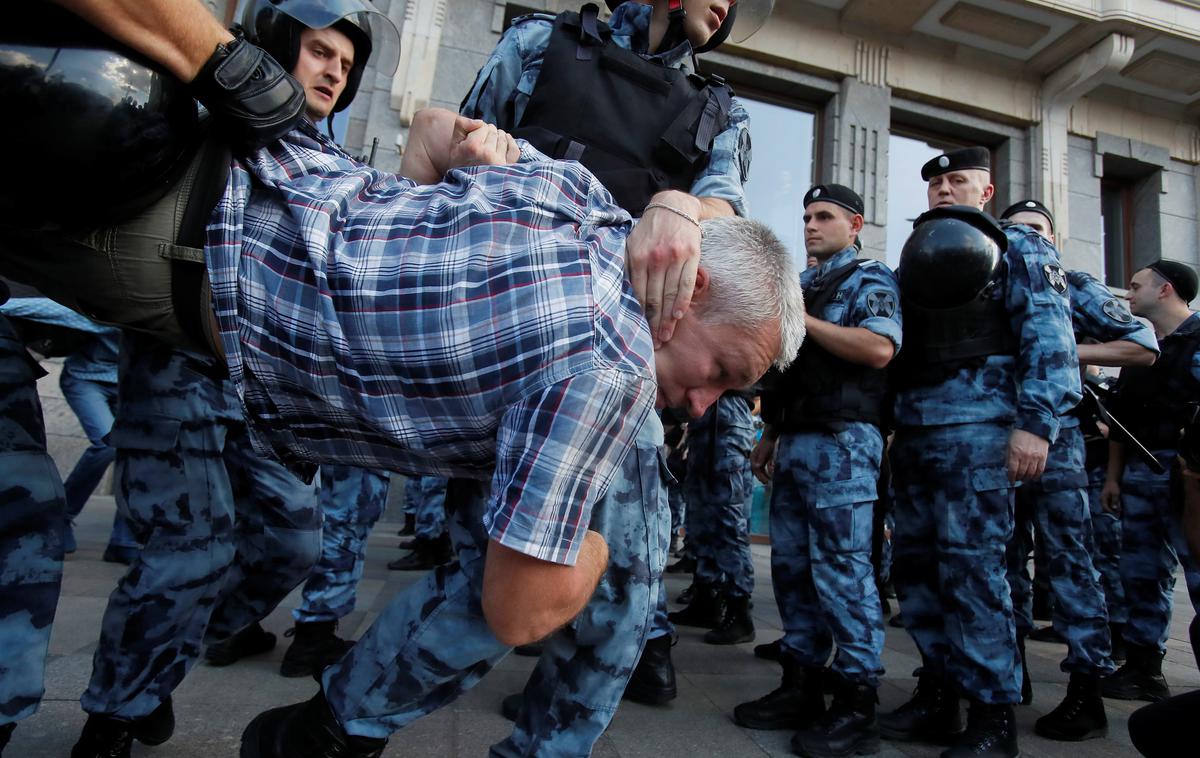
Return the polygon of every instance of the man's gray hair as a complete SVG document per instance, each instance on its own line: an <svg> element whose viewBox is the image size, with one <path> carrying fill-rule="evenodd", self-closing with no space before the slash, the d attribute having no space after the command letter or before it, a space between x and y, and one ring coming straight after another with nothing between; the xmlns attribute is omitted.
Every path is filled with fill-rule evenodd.
<svg viewBox="0 0 1200 758"><path fill-rule="evenodd" d="M709 298L697 317L710 324L724 324L754 329L774 320L779 320L781 343L773 364L782 370L793 361L805 336L804 303L798 275L790 253L774 233L763 223L731 215L702 222L703 236L699 266L708 272L713 297Z"/></svg>

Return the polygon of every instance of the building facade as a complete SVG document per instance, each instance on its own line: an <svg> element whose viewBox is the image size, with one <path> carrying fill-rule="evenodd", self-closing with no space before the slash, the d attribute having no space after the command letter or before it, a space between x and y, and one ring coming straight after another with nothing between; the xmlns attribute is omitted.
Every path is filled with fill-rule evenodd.
<svg viewBox="0 0 1200 758"><path fill-rule="evenodd" d="M954 146L979 143L992 149L997 211L1028 195L1042 199L1057 215L1059 245L1067 267L1089 271L1119 290L1138 267L1160 256L1197 265L1200 234L1200 1L1182 0L778 0L771 20L749 40L703 56L700 67L728 78L751 110L755 160L749 185L751 214L770 223L802 257L801 195L815 181L844 183L866 199L866 253L895 264L913 218L926 208L919 167L930 155ZM580 0L374 0L401 30L401 63L394 76L367 75L343 131L347 148L363 154L379 139L378 166L394 170L413 112L428 105L455 109L508 22L525 12L576 9ZM232 21L231 2L209 1L215 13Z"/></svg>

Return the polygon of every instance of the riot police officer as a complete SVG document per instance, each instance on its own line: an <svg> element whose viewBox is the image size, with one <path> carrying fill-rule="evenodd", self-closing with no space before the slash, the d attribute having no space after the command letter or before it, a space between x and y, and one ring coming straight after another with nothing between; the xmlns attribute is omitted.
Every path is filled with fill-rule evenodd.
<svg viewBox="0 0 1200 758"><path fill-rule="evenodd" d="M46 448L46 437L36 380L45 373L30 356L7 318L0 314L0 479L5 483L0 498L0 589L6 604L0 615L0 647L5 675L0 678L0 753L7 744L18 722L35 713L43 693L44 664L61 585L66 507L63 486L58 471ZM0 280L0 303L9 299L9 288Z"/></svg>
<svg viewBox="0 0 1200 758"><path fill-rule="evenodd" d="M1049 445L1058 435L1061 417L1080 400L1080 384L1064 274L1048 241L1027 227L1013 226L1003 231L981 209L993 197L988 149L979 147L953 151L934 158L921 168L931 210L920 217L904 249L898 273L904 298L904 349L896 372L895 435L890 451L895 513L893 575L908 630L923 656L917 689L909 703L879 718L881 734L892 739L954 742L948 758L981 754L1015 756L1019 753L1012 705L1020 701L1020 673L1010 595L1005 576L1005 546L1012 532L1012 492L1018 482L1036 480L1044 469ZM959 692L971 700L967 728L960 736Z"/></svg>
<svg viewBox="0 0 1200 758"><path fill-rule="evenodd" d="M489 121L527 140L550 156L577 159L596 173L620 205L641 219L627 243L628 270L636 293L644 299L656 340L669 340L673 318L686 306L699 240L695 223L704 218L745 212L743 189L750 161L748 115L721 80L689 75L691 54L713 48L729 34L739 13L738 35L751 33L770 10L770 3L731 3L726 0L657 0L648 3L608 2L614 13L607 23L600 22L595 4L554 18L540 13L516 19L485 63L461 106L462 114ZM708 519L724 526L715 539L743 549L727 551L743 610L736 620L746 623L752 570L744 506L753 428L747 403L737 396L722 398L711 412L727 419L721 443L690 428L692 458L720 444L727 463L718 465L715 486L728 494L719 511ZM659 576L655 588L659 604L625 695L642 703L661 704L677 696L670 650L673 631L666 617L666 595ZM578 734L567 733L560 740L582 739L580 728L597 737L610 716L580 702L571 707ZM631 491L640 476L635 460L627 460L624 480L611 485L615 494ZM667 274L644 274L645 261L659 258L675 261ZM527 713L520 713L515 740L537 739ZM647 429L639 445L648 451L661 443L662 428ZM607 656L624 660L630 640L615 640ZM643 84L647 74L671 85L651 93ZM665 501L666 483L659 480L653 499ZM689 535L689 545L702 550L700 535ZM592 692L580 701L595 702L599 694ZM691 509L703 506L689 495Z"/></svg>
<svg viewBox="0 0 1200 758"><path fill-rule="evenodd" d="M1160 670L1171 616L1175 566L1181 564L1193 606L1200 608L1200 567L1185 542L1175 506L1180 501L1171 479L1179 476L1177 458L1183 426L1195 417L1196 404L1200 401L1200 317L1187 307L1199 289L1197 275L1190 265L1161 259L1133 274L1128 293L1130 313L1150 321L1159 340L1161 356L1152 367L1126 369L1118 380L1118 409L1131 434L1153 453L1165 470L1156 474L1145 461L1129 454L1126 442L1115 437L1110 443L1108 475L1102 496L1107 510L1121 513L1123 542L1120 565L1128 607L1128 620L1123 631L1127 649L1127 662L1102 684L1104 697L1155 702L1170 697L1170 690Z"/></svg>
<svg viewBox="0 0 1200 758"><path fill-rule="evenodd" d="M1067 696L1060 705L1035 723L1036 733L1051 739L1074 741L1106 735L1107 721L1100 692L1100 678L1112 673L1107 612L1103 593L1090 554L1088 534L1091 518L1087 502L1086 446L1077 411L1062 417L1058 438L1049 449L1045 472L1039 480L1027 483L1016 491L1017 517L1009 553L1009 574L1023 674L1023 701L1030 702L1032 695L1023 641L1033 628L1032 593L1028 582L1022 580L1035 520L1038 540L1043 541L1047 554L1055 557L1045 566L1054 593L1056 627L1068 642L1068 654L1061 667L1070 674ZM1159 349L1149 328L1134 319L1105 286L1084 272L1070 271L1066 277L1080 365L1127 366L1152 364ZM1001 218L1032 228L1052 243L1054 219L1049 209L1036 200L1023 200L1006 209Z"/></svg>
<svg viewBox="0 0 1200 758"><path fill-rule="evenodd" d="M773 484L770 514L772 580L784 628L780 661L785 673L781 687L762 698L735 707L734 720L749 728L798 728L791 746L798 754L808 756L866 755L879 749L875 712L884 634L880 602L871 561L873 511L884 445L882 432L887 385L885 368L902 345L900 294L895 275L882 262L859 259L855 242L863 227L862 197L846 186L831 184L813 187L805 196L805 247L820 263L800 274L805 294L807 337L796 364L767 385L762 394L764 422L768 423L751 459L755 476ZM833 703L825 714L823 668L835 644L837 653L832 664Z"/></svg>

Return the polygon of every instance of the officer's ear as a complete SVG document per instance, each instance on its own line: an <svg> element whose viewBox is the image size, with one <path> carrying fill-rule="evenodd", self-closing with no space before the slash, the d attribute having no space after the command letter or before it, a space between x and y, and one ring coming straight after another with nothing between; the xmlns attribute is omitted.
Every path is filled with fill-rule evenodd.
<svg viewBox="0 0 1200 758"><path fill-rule="evenodd" d="M986 205L994 197L995 191L994 185L989 181L983 191L981 204Z"/></svg>
<svg viewBox="0 0 1200 758"><path fill-rule="evenodd" d="M852 214L850 221L851 225L851 230L856 236L860 234L865 224L864 218L861 214Z"/></svg>

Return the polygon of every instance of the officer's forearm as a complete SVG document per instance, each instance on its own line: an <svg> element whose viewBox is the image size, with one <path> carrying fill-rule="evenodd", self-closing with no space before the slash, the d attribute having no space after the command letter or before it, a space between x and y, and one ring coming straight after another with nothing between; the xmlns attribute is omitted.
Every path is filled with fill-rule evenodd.
<svg viewBox="0 0 1200 758"><path fill-rule="evenodd" d="M608 546L598 533L588 530L575 565L569 566L543 561L505 547L494 541L490 542L485 560L482 605L485 618L493 633L503 643L514 646L529 644L545 637L577 616L591 598L608 562Z"/></svg>
<svg viewBox="0 0 1200 758"><path fill-rule="evenodd" d="M1116 442L1110 441L1109 445L1108 468L1107 466L1106 478L1108 482L1119 485L1125 468L1125 448L1123 444Z"/></svg>
<svg viewBox="0 0 1200 758"><path fill-rule="evenodd" d="M895 347L891 340L861 327L844 327L807 315L805 316L806 336L828 352L842 359L855 364L878 369L886 366L895 355Z"/></svg>
<svg viewBox="0 0 1200 758"><path fill-rule="evenodd" d="M1078 356L1080 364L1114 367L1139 366L1148 366L1153 364L1156 358L1155 353L1144 346L1125 340L1118 340L1099 344L1083 344L1078 346Z"/></svg>
<svg viewBox="0 0 1200 758"><path fill-rule="evenodd" d="M199 0L51 0L83 18L98 29L162 65L183 82L191 82L219 44L234 38Z"/></svg>

